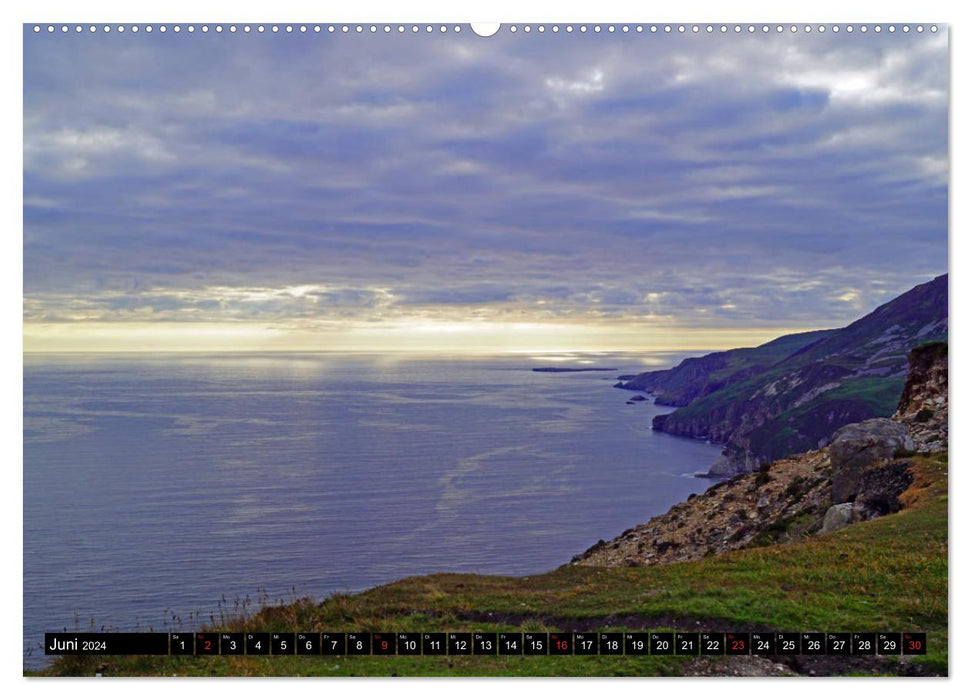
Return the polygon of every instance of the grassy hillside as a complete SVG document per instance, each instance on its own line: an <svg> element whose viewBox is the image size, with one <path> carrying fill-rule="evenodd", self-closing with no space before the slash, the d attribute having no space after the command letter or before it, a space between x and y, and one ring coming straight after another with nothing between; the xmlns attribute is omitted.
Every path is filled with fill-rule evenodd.
<svg viewBox="0 0 971 700"><path fill-rule="evenodd" d="M948 615L947 538L947 455L943 454L916 459L915 483L901 498L907 509L896 514L853 525L827 536L808 538L794 544L745 549L697 561L662 566L604 569L568 565L541 575L518 578L448 574L409 578L355 595L338 595L320 602L305 600L265 609L247 619L219 628L231 631L550 631L696 629L715 631L928 631L927 657L907 657L918 671L947 674ZM42 675L92 675L97 664L108 662L108 675L370 675L681 675L702 663L679 657L146 657L62 657ZM880 657L801 657L788 661L790 669L826 674L875 675L898 672L895 659ZM726 659L703 662L716 673Z"/></svg>
<svg viewBox="0 0 971 700"><path fill-rule="evenodd" d="M641 373L621 385L621 388L654 392L658 405L685 406L724 387L740 382L753 375L764 371L802 349L821 340L835 331L823 330L786 335L754 348L743 348L713 353L696 358L686 358L674 368Z"/></svg>
<svg viewBox="0 0 971 700"><path fill-rule="evenodd" d="M804 404L784 412L750 433L748 439L759 446L767 455L788 455L817 448L821 440L829 438L840 426L874 417L889 417L897 406L904 384L904 376L889 377L856 378L847 380L834 389L823 393Z"/></svg>

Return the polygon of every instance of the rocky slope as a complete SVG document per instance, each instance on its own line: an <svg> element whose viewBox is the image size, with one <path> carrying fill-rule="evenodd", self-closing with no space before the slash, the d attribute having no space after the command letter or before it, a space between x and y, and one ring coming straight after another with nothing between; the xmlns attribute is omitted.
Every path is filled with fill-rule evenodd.
<svg viewBox="0 0 971 700"><path fill-rule="evenodd" d="M636 526L610 542L601 541L574 559L574 563L592 566L612 566L651 565L693 560L754 544L768 544L788 541L819 529L826 511L830 505L831 477L828 455L825 451L816 451L792 459L776 462L766 469L714 485L703 494L692 497L645 524Z"/></svg>
<svg viewBox="0 0 971 700"><path fill-rule="evenodd" d="M874 417L891 416L903 389L908 353L914 347L932 341L946 340L948 327L947 274L910 290L841 330L820 333L819 337L768 368L748 376L744 370L731 376L720 388L700 396L675 412L654 418L652 428L673 434L708 439L725 444L723 455L710 470L712 476L730 476L755 470L761 463L818 447L840 426ZM658 379L658 390L663 392L664 378ZM792 335L780 339L792 343Z"/></svg>
<svg viewBox="0 0 971 700"><path fill-rule="evenodd" d="M947 344L937 343L917 348L909 354L910 368L895 420L877 418L840 427L825 447L759 466L758 470L714 485L701 495L695 495L646 523L627 530L611 542L601 541L573 560L573 564L605 567L651 565L693 560L739 548L788 542L815 534L832 532L851 523L893 513L915 502L928 483L929 471L946 469L947 419ZM914 451L936 452L939 457L915 456Z"/></svg>

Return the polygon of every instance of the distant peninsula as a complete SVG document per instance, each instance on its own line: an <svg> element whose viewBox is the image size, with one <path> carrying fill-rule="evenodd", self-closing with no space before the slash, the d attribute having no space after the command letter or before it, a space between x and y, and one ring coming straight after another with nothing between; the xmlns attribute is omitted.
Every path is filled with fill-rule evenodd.
<svg viewBox="0 0 971 700"><path fill-rule="evenodd" d="M610 372L617 371L617 368L575 368L553 367L540 367L531 369L534 372L561 373L586 372Z"/></svg>

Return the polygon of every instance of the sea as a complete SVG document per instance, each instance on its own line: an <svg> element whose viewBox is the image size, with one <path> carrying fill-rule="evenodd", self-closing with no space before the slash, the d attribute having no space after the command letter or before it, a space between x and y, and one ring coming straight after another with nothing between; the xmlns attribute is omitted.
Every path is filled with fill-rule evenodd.
<svg viewBox="0 0 971 700"><path fill-rule="evenodd" d="M711 485L694 475L707 469L720 453L716 445L650 431L652 417L668 410L649 400L627 404L634 393L613 388L618 375L672 366L689 352L660 354L513 354L491 357L430 357L399 354L105 354L24 355L23 554L25 668L43 667L43 633L61 631L189 631L268 602L358 591L407 576L443 571L527 576L557 568L599 540L611 538ZM563 373L532 372L538 366L614 369Z"/></svg>

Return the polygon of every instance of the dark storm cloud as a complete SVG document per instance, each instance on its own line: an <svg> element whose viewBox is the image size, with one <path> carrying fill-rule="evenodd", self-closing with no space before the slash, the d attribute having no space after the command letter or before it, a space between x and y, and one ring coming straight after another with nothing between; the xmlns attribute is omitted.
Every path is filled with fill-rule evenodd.
<svg viewBox="0 0 971 700"><path fill-rule="evenodd" d="M947 43L944 34L747 36L500 35L487 41L465 32L457 36L103 35L25 35L24 166L24 272L26 320L255 319L393 317L395 310L493 308L498 315L528 311L540 318L665 318L699 326L811 326L842 322L947 269Z"/></svg>

